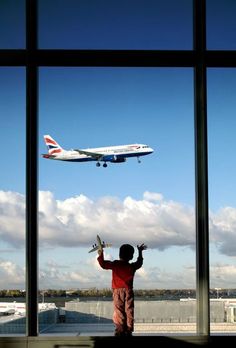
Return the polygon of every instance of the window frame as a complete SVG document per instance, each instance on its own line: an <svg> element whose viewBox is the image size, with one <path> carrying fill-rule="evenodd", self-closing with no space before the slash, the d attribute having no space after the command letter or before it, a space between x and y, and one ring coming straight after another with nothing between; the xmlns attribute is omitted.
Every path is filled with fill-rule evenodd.
<svg viewBox="0 0 236 348"><path fill-rule="evenodd" d="M194 71L195 162L196 226L196 283L197 305L197 336L210 337L209 285L209 243L208 198L208 164L207 133L207 115L206 72L208 67L236 67L236 51L213 50L207 51L206 46L206 0L193 0L193 15L194 21L193 34L194 50L74 50L38 49L37 40L37 1L26 0L26 49L0 49L0 66L20 66L26 68L26 290L26 336L38 336L38 206L38 113L38 71L39 67L115 67L192 67Z"/></svg>

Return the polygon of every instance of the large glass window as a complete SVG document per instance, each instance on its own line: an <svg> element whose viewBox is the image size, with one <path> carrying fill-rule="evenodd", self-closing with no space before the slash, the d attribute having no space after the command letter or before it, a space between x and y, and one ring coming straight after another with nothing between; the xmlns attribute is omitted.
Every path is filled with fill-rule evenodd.
<svg viewBox="0 0 236 348"><path fill-rule="evenodd" d="M80 49L143 49L147 50L154 49L192 49L192 1L186 0L180 0L177 2L173 0L158 1L154 0L116 0L112 1L106 0L78 0L49 0L39 0L39 48Z"/></svg>
<svg viewBox="0 0 236 348"><path fill-rule="evenodd" d="M129 158L123 163L107 162L107 168L96 166L97 161L85 162L68 162L42 157L39 161L39 198L40 288L45 300L49 301L50 289L65 292L59 303L60 311L65 311L65 323L87 324L86 328L73 328L83 334L93 334L94 326L90 327L91 323L111 323L104 335L112 334L111 272L100 269L97 260L97 253L88 253L99 234L105 242L112 242L112 248L104 250L106 258L118 259L120 245L128 243L136 247L134 261L137 257L136 245L143 243L148 244L148 250L144 252L144 266L136 273L134 286L135 290L144 290L137 294L136 332L142 323L159 323L183 322L192 324L190 330L195 331L196 317L195 301L185 302L181 311L180 297L195 297L195 243L194 146L193 89L193 69L123 68L40 68L39 145L41 155L57 150L55 140L64 150L94 148L105 146L140 143L150 145L155 150L152 154L138 158ZM170 300L167 311L155 307L163 305L163 300ZM52 136L53 140L47 136L50 152L45 144L44 135ZM67 332L67 326L63 325L60 330ZM146 309L152 305L152 312ZM105 331L101 324L100 331Z"/></svg>
<svg viewBox="0 0 236 348"><path fill-rule="evenodd" d="M228 1L220 0L206 0L207 10L207 48L211 50L236 50L236 43L235 39L236 29L235 17L236 9L236 2L232 0L226 0Z"/></svg>
<svg viewBox="0 0 236 348"><path fill-rule="evenodd" d="M21 68L2 68L0 70L0 110L1 118L0 137L1 159L0 184L0 292L0 335L8 334L12 331L15 335L25 333L25 320L21 318L25 316L25 207L25 167L26 163L25 148L25 69ZM12 318L15 318L14 324L12 325Z"/></svg>
<svg viewBox="0 0 236 348"><path fill-rule="evenodd" d="M235 257L236 253L235 246L235 234L236 204L234 185L236 171L234 157L234 151L236 147L236 142L234 134L236 129L235 111L236 109L235 94L236 90L236 73L235 69L209 69L208 74L208 113L209 135L209 205L210 212L209 215L210 237L210 261L211 307L218 305L218 317L211 318L212 331L215 331L216 322L220 322L235 323L235 295L236 283L235 278L236 268ZM232 331L236 330L232 325Z"/></svg>
<svg viewBox="0 0 236 348"><path fill-rule="evenodd" d="M102 332L112 335L111 274L98 267L96 254L88 253L98 234L113 246L105 250L106 258L117 259L120 243L127 242L134 245L145 242L149 248L144 253L144 267L136 274L134 286L136 291L135 328L137 335L160 334L197 334L201 336L235 334L234 279L234 206L233 185L234 113L235 70L221 67L235 68L235 52L204 52L204 28L207 24L207 48L211 50L235 50L234 2L205 0L131 1L52 1L8 0L0 3L0 75L1 151L0 224L1 252L0 286L2 303L0 321L1 335L24 335L31 336L67 333L65 324L75 324L76 330L71 326L71 335L77 334L80 323L80 335L98 334L102 324L107 325ZM149 145L154 149L154 153L139 159L129 158L121 163L107 158L107 167L97 166L97 161L82 163L71 163L53 160L44 141L44 135L51 136L65 149L86 149L119 144L140 143ZM210 272L210 293L208 287L208 182L209 186ZM216 65L218 69L209 69L207 99L205 104L205 69ZM38 254L37 229L39 233L39 266L36 260ZM96 326L97 332L88 327L88 321ZM209 130L205 139L205 115ZM205 152L205 140L209 143L209 153ZM193 47L192 36L195 40L196 53L191 51ZM194 162L196 166L196 187L194 181ZM172 331L163 328L167 323L171 325ZM139 327L148 322L149 330ZM207 157L209 161L209 178L207 174ZM25 21L25 12L31 17ZM25 27L27 21L27 48ZM159 300L161 307L154 308ZM39 97L36 89L39 81ZM194 186L196 188L196 210ZM39 102L39 120L37 107Z"/></svg>
<svg viewBox="0 0 236 348"><path fill-rule="evenodd" d="M25 34L25 0L9 0L5 1L1 1L0 4L0 49L20 49L25 48L25 41L26 43Z"/></svg>

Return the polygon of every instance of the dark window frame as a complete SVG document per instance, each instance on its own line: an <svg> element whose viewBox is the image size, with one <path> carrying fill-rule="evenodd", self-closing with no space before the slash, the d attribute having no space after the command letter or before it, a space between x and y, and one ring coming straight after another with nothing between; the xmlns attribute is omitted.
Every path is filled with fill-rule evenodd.
<svg viewBox="0 0 236 348"><path fill-rule="evenodd" d="M194 21L193 34L194 50L77 50L48 50L38 49L37 40L37 0L26 0L26 49L0 50L0 66L20 66L26 68L26 287L27 291L26 304L27 308L26 317L26 336L38 336L38 221L37 217L38 209L37 203L38 199L38 162L37 158L38 152L38 68L43 66L80 67L192 67L194 71L195 160L196 223L196 281L197 303L197 336L210 337L209 286L209 243L208 210L208 164L207 133L207 115L206 72L208 67L236 67L236 51L214 50L206 51L206 0L193 0L193 15Z"/></svg>

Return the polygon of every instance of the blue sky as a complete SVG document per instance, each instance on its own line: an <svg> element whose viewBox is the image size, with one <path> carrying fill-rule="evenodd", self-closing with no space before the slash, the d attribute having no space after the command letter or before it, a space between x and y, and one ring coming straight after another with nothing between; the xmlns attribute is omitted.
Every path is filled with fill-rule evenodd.
<svg viewBox="0 0 236 348"><path fill-rule="evenodd" d="M191 27L192 29L192 3L188 0L181 0L179 5L174 1L170 0L166 1L144 0L131 0L127 1L123 0L116 1L102 0L98 1L94 0L90 1L82 0L70 0L68 7L68 2L64 0L50 0L49 2L40 0L39 3L39 12L40 16L39 25L39 44L40 48L65 48L104 49L140 49L169 48L173 48L190 49L192 44Z"/></svg>
<svg viewBox="0 0 236 348"><path fill-rule="evenodd" d="M98 233L108 242L112 242L113 247L105 251L106 257L114 260L118 255L118 246L127 242L135 246L144 241L149 247L144 253L144 267L136 274L135 288L195 288L195 219L193 70L189 68L95 68L39 68L39 237L40 245L39 260L40 288L66 288L109 287L111 274L97 267L96 254L87 254ZM96 1L90 3L91 7L86 7L87 1L71 1L64 11L65 2L59 0L53 18L52 11L55 1L40 1L40 46L45 48L51 45L62 48L90 48L96 44L100 48L169 48L192 49L191 20L191 2L182 0L182 11L175 13L176 2L165 1L154 20L154 7L158 2L150 1L141 16L139 6L132 12L134 2L121 1L105 15L101 8L106 8L107 2L101 1L102 6L96 9ZM208 69L209 178L211 287L236 287L235 240L236 232L235 163L234 159L235 139L235 115L236 73L234 69ZM1 122L0 137L2 169L0 175L0 288L25 288L25 282L25 118L25 68L0 68L0 108ZM64 149L94 147L134 143L145 143L154 148L154 153L141 159L140 165L135 158L121 164L109 164L107 168L97 168L95 163L66 163L47 160L40 156L47 151L43 139L43 134L50 134ZM223 9L218 0L215 12L210 12L209 21L213 26L220 11L225 14L230 29L230 7L235 5L230 1ZM232 41L229 35L229 47L219 34L214 43L210 28L207 36L213 47L232 48ZM24 40L11 38L13 47L24 46ZM78 18L83 19L83 30L78 36ZM13 19L5 9L5 25ZM0 38L0 46L6 48L7 37ZM106 28L112 24L117 25L112 35ZM137 24L140 20L147 25L142 30ZM119 36L121 14L125 16ZM17 21L21 28L23 13ZM133 19L132 25L127 26L130 15ZM208 2L209 11L213 2ZM83 15L77 17L79 9ZM154 38L154 28L158 34ZM18 33L23 38L23 30ZM163 22L164 15L169 19Z"/></svg>

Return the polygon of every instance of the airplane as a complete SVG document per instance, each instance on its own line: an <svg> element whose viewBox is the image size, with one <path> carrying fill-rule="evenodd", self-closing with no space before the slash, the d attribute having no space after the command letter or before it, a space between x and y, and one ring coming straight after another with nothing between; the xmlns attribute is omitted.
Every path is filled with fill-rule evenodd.
<svg viewBox="0 0 236 348"><path fill-rule="evenodd" d="M65 150L49 135L44 135L44 140L46 144L48 150L48 154L42 154L41 157L48 159L66 161L75 162L79 162L96 161L96 166L100 167L101 163L99 162L104 162L102 167L107 167L107 162L116 163L121 163L125 162L127 158L132 157L137 157L139 163L141 162L139 158L140 156L144 156L150 154L154 151L152 148L147 145L143 144L135 144L94 148Z"/></svg>
<svg viewBox="0 0 236 348"><path fill-rule="evenodd" d="M26 311L26 304L24 303L13 301L15 302L0 302L0 316L13 315L13 314L18 315L25 315ZM38 303L38 309L40 312L44 310L52 309L56 308L56 307L55 303Z"/></svg>
<svg viewBox="0 0 236 348"><path fill-rule="evenodd" d="M0 305L0 313L1 317L3 315L8 315L15 314L15 302L11 303L12 302L1 302Z"/></svg>
<svg viewBox="0 0 236 348"><path fill-rule="evenodd" d="M101 250L106 247L110 247L113 245L109 243L105 243L104 241L102 242L100 237L99 236L98 234L97 236L97 245L96 243L94 244L92 249L88 252L90 253L93 252L97 250Z"/></svg>

